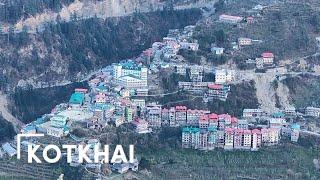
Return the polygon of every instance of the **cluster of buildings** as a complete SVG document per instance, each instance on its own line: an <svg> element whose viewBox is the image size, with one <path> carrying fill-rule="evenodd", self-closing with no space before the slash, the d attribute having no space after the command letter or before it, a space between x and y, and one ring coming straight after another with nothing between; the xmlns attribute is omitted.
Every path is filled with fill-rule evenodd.
<svg viewBox="0 0 320 180"><path fill-rule="evenodd" d="M222 148L226 150L248 150L255 151L264 146L270 146L279 144L281 136L288 136L292 142L298 142L300 131L300 125L294 124L289 125L283 117L282 113L275 113L270 117L265 117L268 123L268 125L248 123L251 118L261 117L264 116L263 112L258 109L245 109L243 113L243 119L238 119L227 114L218 115L213 113L199 116L199 122L188 126L187 126L182 129L182 148L189 148L205 150L211 150L217 148Z"/></svg>
<svg viewBox="0 0 320 180"><path fill-rule="evenodd" d="M125 88L128 89L143 89L147 88L148 76L148 68L140 63L140 64L132 60L129 60L122 63L114 64L113 65L113 78L120 86Z"/></svg>

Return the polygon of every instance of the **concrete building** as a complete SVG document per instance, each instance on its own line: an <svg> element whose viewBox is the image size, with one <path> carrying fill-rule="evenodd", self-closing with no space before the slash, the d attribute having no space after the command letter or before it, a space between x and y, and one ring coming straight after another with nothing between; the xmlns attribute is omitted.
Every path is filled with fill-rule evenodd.
<svg viewBox="0 0 320 180"><path fill-rule="evenodd" d="M53 127L59 128L63 128L66 124L68 120L69 119L65 116L60 115L57 115L53 116L50 120L52 128Z"/></svg>
<svg viewBox="0 0 320 180"><path fill-rule="evenodd" d="M235 80L235 70L219 69L218 68L215 72L215 83L218 84L223 84L231 82Z"/></svg>
<svg viewBox="0 0 320 180"><path fill-rule="evenodd" d="M201 115L199 118L199 128L202 129L207 129L209 126L209 119L208 115Z"/></svg>
<svg viewBox="0 0 320 180"><path fill-rule="evenodd" d="M256 129L253 129L252 132L252 143L251 150L253 151L257 151L261 146L261 134L260 130Z"/></svg>
<svg viewBox="0 0 320 180"><path fill-rule="evenodd" d="M238 44L241 46L245 46L252 45L252 39L248 38L238 38Z"/></svg>
<svg viewBox="0 0 320 180"><path fill-rule="evenodd" d="M190 79L195 82L202 82L204 74L204 67L199 65L194 65L190 67Z"/></svg>
<svg viewBox="0 0 320 180"><path fill-rule="evenodd" d="M307 116L316 117L320 117L320 108L312 107L307 107L305 111L305 115Z"/></svg>
<svg viewBox="0 0 320 180"><path fill-rule="evenodd" d="M196 110L188 109L187 112L187 125L194 126L198 126L199 124L199 120L200 116L204 114L204 111L200 110Z"/></svg>
<svg viewBox="0 0 320 180"><path fill-rule="evenodd" d="M197 149L199 148L199 144L200 130L199 128L185 127L182 130L182 148L192 148Z"/></svg>
<svg viewBox="0 0 320 180"><path fill-rule="evenodd" d="M152 106L154 107L147 107L147 121L148 121L150 126L153 127L161 127L161 115L162 111L161 107L157 106Z"/></svg>
<svg viewBox="0 0 320 180"><path fill-rule="evenodd" d="M265 65L269 65L273 64L274 60L274 54L270 52L265 52L261 54L261 56L263 59L263 61Z"/></svg>
<svg viewBox="0 0 320 180"><path fill-rule="evenodd" d="M244 130L242 129L235 129L234 136L234 148L237 149L241 149L242 147L243 142L243 138Z"/></svg>
<svg viewBox="0 0 320 180"><path fill-rule="evenodd" d="M225 140L224 149L227 150L231 150L233 149L234 137L234 130L231 128L226 128L225 131Z"/></svg>
<svg viewBox="0 0 320 180"><path fill-rule="evenodd" d="M177 124L181 126L183 126L187 124L187 107L185 106L176 106L175 109L176 113L176 117L175 119Z"/></svg>
<svg viewBox="0 0 320 180"><path fill-rule="evenodd" d="M208 87L207 92L207 96L212 98L215 99L219 99L223 101L225 101L227 98L230 91L230 86L226 85L216 84L210 84L206 87Z"/></svg>
<svg viewBox="0 0 320 180"><path fill-rule="evenodd" d="M211 52L215 54L216 55L222 55L224 52L224 48L218 47L212 47L211 50Z"/></svg>
<svg viewBox="0 0 320 180"><path fill-rule="evenodd" d="M244 109L243 112L243 117L245 118L249 118L260 117L264 114L263 113L262 109Z"/></svg>
<svg viewBox="0 0 320 180"><path fill-rule="evenodd" d="M176 109L173 107L172 106L169 110L169 125L172 127L176 127L177 126L176 117Z"/></svg>
<svg viewBox="0 0 320 180"><path fill-rule="evenodd" d="M252 139L252 135L251 130L244 130L243 133L243 149L249 150L251 149Z"/></svg>
<svg viewBox="0 0 320 180"><path fill-rule="evenodd" d="M169 110L167 108L163 108L165 109L162 109L161 116L162 120L161 118L162 122L162 126L169 126Z"/></svg>
<svg viewBox="0 0 320 180"><path fill-rule="evenodd" d="M291 127L291 131L290 138L292 142L298 142L300 131L300 125L298 124L293 124Z"/></svg>
<svg viewBox="0 0 320 180"><path fill-rule="evenodd" d="M199 48L199 44L197 43L184 42L180 42L180 47L181 49L185 49L194 51L198 51Z"/></svg>
<svg viewBox="0 0 320 180"><path fill-rule="evenodd" d="M219 21L228 23L235 24L241 22L243 19L243 17L238 16L234 16L223 14L219 16Z"/></svg>
<svg viewBox="0 0 320 180"><path fill-rule="evenodd" d="M132 122L132 123L137 133L142 134L148 133L151 132L149 128L149 126L148 122L142 119L137 119L133 121Z"/></svg>
<svg viewBox="0 0 320 180"><path fill-rule="evenodd" d="M113 77L117 83L118 82L121 86L131 89L132 88L143 88L147 87L148 71L147 67L146 67L131 60L129 60L123 63L113 64Z"/></svg>
<svg viewBox="0 0 320 180"><path fill-rule="evenodd" d="M280 129L272 128L262 128L261 130L261 134L262 144L266 146L269 146L278 144L280 139Z"/></svg>

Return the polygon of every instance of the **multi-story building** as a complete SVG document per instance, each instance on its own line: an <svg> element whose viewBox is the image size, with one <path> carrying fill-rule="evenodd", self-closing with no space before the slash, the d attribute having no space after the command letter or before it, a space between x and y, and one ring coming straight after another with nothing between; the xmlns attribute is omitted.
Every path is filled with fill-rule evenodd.
<svg viewBox="0 0 320 180"><path fill-rule="evenodd" d="M209 126L208 131L208 147L209 151L210 149L214 149L216 147L217 141L217 126Z"/></svg>
<svg viewBox="0 0 320 180"><path fill-rule="evenodd" d="M192 148L197 149L199 148L199 144L200 130L199 128L189 127L184 127L182 130L182 147L185 148Z"/></svg>
<svg viewBox="0 0 320 180"><path fill-rule="evenodd" d="M276 128L280 129L287 124L285 119L283 118L270 118L268 119L269 125L269 127L272 128Z"/></svg>
<svg viewBox="0 0 320 180"><path fill-rule="evenodd" d="M190 79L195 82L202 82L204 74L204 67L199 65L194 65L190 67Z"/></svg>
<svg viewBox="0 0 320 180"><path fill-rule="evenodd" d="M320 108L312 107L307 107L305 111L305 115L308 116L316 117L320 117Z"/></svg>
<svg viewBox="0 0 320 180"><path fill-rule="evenodd" d="M246 130L247 128L248 130L248 121L245 119L239 119L238 121L237 128Z"/></svg>
<svg viewBox="0 0 320 180"><path fill-rule="evenodd" d="M270 52L265 52L261 54L261 56L263 59L264 64L268 65L273 64L274 60L274 54Z"/></svg>
<svg viewBox="0 0 320 180"><path fill-rule="evenodd" d="M208 134L207 130L201 129L200 128L199 141L199 148L202 149L207 149L208 145Z"/></svg>
<svg viewBox="0 0 320 180"><path fill-rule="evenodd" d="M235 129L234 136L234 148L237 149L241 149L242 147L243 142L243 138L244 130L242 129Z"/></svg>
<svg viewBox="0 0 320 180"><path fill-rule="evenodd" d="M260 117L264 114L263 113L262 109L244 109L243 112L243 117L245 118Z"/></svg>
<svg viewBox="0 0 320 180"><path fill-rule="evenodd" d="M222 148L224 147L225 137L224 130L217 130L217 147Z"/></svg>
<svg viewBox="0 0 320 180"><path fill-rule="evenodd" d="M230 86L226 85L214 84L209 84L208 87L208 89L207 93L208 97L214 98L215 99L219 99L225 101L227 98L230 91Z"/></svg>
<svg viewBox="0 0 320 180"><path fill-rule="evenodd" d="M133 112L134 114L133 109L134 108L127 106L125 108L125 121L127 122L131 122L133 119Z"/></svg>
<svg viewBox="0 0 320 180"><path fill-rule="evenodd" d="M187 71L186 70L186 66L184 65L177 65L176 68L176 73L182 75L184 75L185 76Z"/></svg>
<svg viewBox="0 0 320 180"><path fill-rule="evenodd" d="M175 110L176 112L176 123L181 126L183 126L187 124L187 107L185 106L176 106Z"/></svg>
<svg viewBox="0 0 320 180"><path fill-rule="evenodd" d="M125 61L127 62L117 64L113 64L113 76L114 80L124 87L131 89L132 88L143 88L147 87L148 71L147 67L144 66L140 64L138 64L131 60Z"/></svg>
<svg viewBox="0 0 320 180"><path fill-rule="evenodd" d="M274 128L264 128L262 129L261 130L262 144L268 146L275 145L279 143L280 137L280 129Z"/></svg>
<svg viewBox="0 0 320 180"><path fill-rule="evenodd" d="M300 129L300 125L298 124L293 124L291 127L291 131L290 138L292 142L298 142Z"/></svg>
<svg viewBox="0 0 320 180"><path fill-rule="evenodd" d="M249 149L249 150L251 149L252 139L252 135L251 130L244 130L243 133L243 149Z"/></svg>
<svg viewBox="0 0 320 180"><path fill-rule="evenodd" d="M223 84L231 82L235 80L235 74L236 74L235 70L220 69L216 69L218 70L215 70L215 83L218 84Z"/></svg>
<svg viewBox="0 0 320 180"><path fill-rule="evenodd" d="M258 150L261 146L261 134L260 130L256 129L253 129L252 132L252 143L251 150L254 151Z"/></svg>
<svg viewBox="0 0 320 180"><path fill-rule="evenodd" d="M173 107L172 106L169 110L169 124L172 128L173 127L177 126L176 119L176 109Z"/></svg>
<svg viewBox="0 0 320 180"><path fill-rule="evenodd" d="M165 109L162 109L161 115L162 121L162 126L168 126L169 124L169 110L167 108L163 108Z"/></svg>
<svg viewBox="0 0 320 180"><path fill-rule="evenodd" d="M199 120L200 116L204 114L204 111L200 110L196 110L188 109L187 112L187 124L193 126L198 126L199 124Z"/></svg>
<svg viewBox="0 0 320 180"><path fill-rule="evenodd" d="M180 47L181 49L185 49L194 51L198 51L199 47L199 44L198 43L184 42L180 42Z"/></svg>
<svg viewBox="0 0 320 180"><path fill-rule="evenodd" d="M239 16L235 16L223 14L219 16L219 21L228 23L235 24L241 22L243 19L244 18Z"/></svg>
<svg viewBox="0 0 320 180"><path fill-rule="evenodd" d="M132 122L133 126L134 126L137 133L142 134L148 133L151 132L149 128L149 126L148 122L142 119L137 119L133 121Z"/></svg>
<svg viewBox="0 0 320 180"><path fill-rule="evenodd" d="M153 107L148 107L147 110L147 121L148 121L150 126L155 127L161 127L161 116L162 112L161 107L157 106L151 106Z"/></svg>
<svg viewBox="0 0 320 180"><path fill-rule="evenodd" d="M209 121L209 127L213 127L217 128L218 126L218 115L214 113L212 113L208 115Z"/></svg>
<svg viewBox="0 0 320 180"><path fill-rule="evenodd" d="M63 128L66 124L68 120L69 119L65 116L60 115L57 115L53 116L50 120L51 126L57 128Z"/></svg>
<svg viewBox="0 0 320 180"><path fill-rule="evenodd" d="M228 114L222 114L218 115L218 122L219 128L231 127L231 123L232 117ZM220 126L220 122L224 122L224 127L222 126Z"/></svg>
<svg viewBox="0 0 320 180"><path fill-rule="evenodd" d="M232 128L226 128L225 131L225 141L224 148L225 150L229 150L233 149L234 137L234 132Z"/></svg>
<svg viewBox="0 0 320 180"><path fill-rule="evenodd" d="M245 46L252 45L252 39L248 38L238 38L238 44L241 46Z"/></svg>
<svg viewBox="0 0 320 180"><path fill-rule="evenodd" d="M208 115L201 115L199 118L199 128L202 129L207 129L209 126L209 119Z"/></svg>

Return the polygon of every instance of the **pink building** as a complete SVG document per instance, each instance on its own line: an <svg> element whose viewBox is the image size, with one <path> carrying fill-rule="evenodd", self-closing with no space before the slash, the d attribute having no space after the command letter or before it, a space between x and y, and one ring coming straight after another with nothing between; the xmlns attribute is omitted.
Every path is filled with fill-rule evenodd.
<svg viewBox="0 0 320 180"><path fill-rule="evenodd" d="M229 150L233 149L234 139L234 130L231 128L226 128L225 131L225 140L224 149Z"/></svg>
<svg viewBox="0 0 320 180"><path fill-rule="evenodd" d="M98 103L106 103L107 99L106 100L106 95L103 93L97 93L99 94L95 95L95 102Z"/></svg>
<svg viewBox="0 0 320 180"><path fill-rule="evenodd" d="M176 123L177 123L181 126L183 126L187 124L187 107L185 106L176 106Z"/></svg>
<svg viewBox="0 0 320 180"><path fill-rule="evenodd" d="M208 128L209 126L209 119L208 115L201 115L199 118L199 128L204 129Z"/></svg>
<svg viewBox="0 0 320 180"><path fill-rule="evenodd" d="M274 58L274 54L270 52L263 52L265 53L261 53L263 54L261 55L263 59L264 64L273 64Z"/></svg>
<svg viewBox="0 0 320 180"><path fill-rule="evenodd" d="M218 115L214 113L212 113L208 115L209 121L209 126L212 127L213 126L218 127Z"/></svg>
<svg viewBox="0 0 320 180"><path fill-rule="evenodd" d="M252 137L252 135L251 130L244 130L243 133L243 144L242 144L244 149L251 149Z"/></svg>
<svg viewBox="0 0 320 180"><path fill-rule="evenodd" d="M252 143L251 150L254 151L258 150L261 146L261 131L258 129L253 129L252 132Z"/></svg>
<svg viewBox="0 0 320 180"><path fill-rule="evenodd" d="M244 130L242 129L235 129L234 136L234 148L237 149L241 149L242 147L243 142L243 138Z"/></svg>

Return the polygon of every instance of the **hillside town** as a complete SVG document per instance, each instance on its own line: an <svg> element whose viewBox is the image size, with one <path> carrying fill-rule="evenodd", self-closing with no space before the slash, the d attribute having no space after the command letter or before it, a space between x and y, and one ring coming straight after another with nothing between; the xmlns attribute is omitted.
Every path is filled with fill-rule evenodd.
<svg viewBox="0 0 320 180"><path fill-rule="evenodd" d="M182 30L170 30L171 36L163 38L163 42L155 42L151 48L146 50L137 58L123 61L106 67L94 75L88 81L90 88L76 88L67 103L58 104L49 114L44 115L21 129L23 134L42 133L53 138L69 137L74 140L84 142L88 144L100 144L99 139L81 139L71 133L74 125L80 122L85 123L84 127L98 132L107 126L113 126L118 127L124 124L131 124L137 134L151 133L161 127L178 127L182 129L181 137L181 147L204 150L212 150L219 148L226 150L247 150L256 151L265 146L279 145L282 137L288 137L293 142L297 142L299 138L300 127L298 123L287 122L285 117L298 116L295 108L269 114L260 109L243 109L243 117L234 117L228 114L217 114L204 109L190 109L183 105L167 107L147 100L147 96L163 96L167 94L152 94L149 75L158 74L161 68L171 68L173 72L184 76L189 75L191 81L178 83L178 90L200 95L208 100L215 101L224 101L228 98L228 94L231 90L229 84L237 79L236 71L232 69L221 69L212 67L211 70L204 66L181 63L175 58L179 49L197 50L198 44L187 40L191 38L194 27L190 25ZM135 164L117 162L119 163L110 164L110 170L123 173L129 170L138 171L138 159ZM15 144L6 143L2 145L2 150L12 157L16 154ZM305 116L320 117L320 108L306 107ZM272 53L262 53L262 64L273 64L273 58ZM214 72L215 77L212 82L203 82L203 75L208 72ZM101 164L85 164L85 167L100 173L102 169ZM22 142L24 146L34 141L32 138ZM70 166L80 166L75 159ZM229 16L220 18L229 22ZM243 38L239 44L244 45ZM153 61L149 62L152 57ZM213 50L217 53L217 49Z"/></svg>
<svg viewBox="0 0 320 180"><path fill-rule="evenodd" d="M197 62L189 62L183 56L183 52L197 52L199 48L199 41L193 37L197 26L190 25L180 29L171 29L167 35L162 41L154 42L150 48L144 50L139 56L119 61L103 68L92 74L88 80L88 87L81 87L75 88L68 101L57 105L49 112L29 123L20 129L21 134L45 134L44 140L37 138L25 138L22 143L22 148L26 153L28 144L39 143L45 145L50 143L58 145L61 141L74 142L92 145L92 149L88 152L89 156L93 156L93 146L98 144L101 149L101 137L103 130L109 127L120 128L126 126L137 134L145 134L154 135L163 128L175 128L180 130L179 148L184 149L192 149L201 151L257 151L271 146L275 148L283 142L297 144L301 135L305 134L320 137L320 128L310 128L301 118L320 118L320 107L309 106L302 109L296 109L293 105L270 110L261 106L241 109L242 115L238 116L233 114L213 112L206 108L197 109L188 107L184 102L173 100L163 104L158 99L181 93L194 98L200 98L204 104L212 102L227 102L236 87L242 82L246 82L257 77L261 77L259 73L270 70L278 71L277 54L267 50L259 52L255 59L246 59L245 64L255 66L253 71L240 70L233 65L215 65L206 63L201 59ZM89 172L100 176L108 176L114 172L122 174L132 171L139 171L140 157L136 157L134 163L126 163L119 161L105 165L101 163L78 163L75 155L69 165L73 167L83 167ZM231 43L226 47L220 47L216 44L211 44L210 53L216 57L220 57L227 53L241 53L242 48L254 46L263 41L246 37L238 37L236 42ZM239 25L248 24L253 25L257 21L255 16L242 17L223 13L216 18L216 23ZM15 140L2 144L0 151L0 158L12 157L17 154L17 145ZM173 90L165 89L162 81L162 77L170 77L175 74L177 84L173 84ZM81 128L100 134L93 137L78 137L73 130ZM260 5L251 8L256 12L260 12L265 7ZM0 29L6 35L11 31L23 31L16 29ZM246 75L254 72L250 78ZM277 75L273 77L279 79L281 75Z"/></svg>

